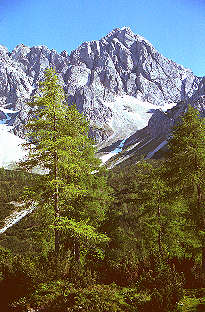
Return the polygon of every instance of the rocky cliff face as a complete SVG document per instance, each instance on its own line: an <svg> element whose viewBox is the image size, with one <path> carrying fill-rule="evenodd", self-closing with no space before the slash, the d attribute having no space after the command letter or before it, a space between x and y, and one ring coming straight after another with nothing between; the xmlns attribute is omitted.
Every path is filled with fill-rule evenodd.
<svg viewBox="0 0 205 312"><path fill-rule="evenodd" d="M160 109L156 109L154 113L151 117L148 122L148 130L151 136L153 137L166 136L169 134L173 127L179 119L182 114L186 111L189 104L190 104L197 109L202 117L205 117L205 95L201 95L195 94L192 98L188 99L185 101L181 101L176 104L173 108L169 109L165 112Z"/></svg>
<svg viewBox="0 0 205 312"><path fill-rule="evenodd" d="M54 50L49 50L46 46L27 47L22 44L17 46L11 53L4 47L0 45L0 107L14 110L18 112L9 121L14 127L17 134L22 135L22 124L26 121L28 109L25 103L35 91L38 81L42 78L44 69L51 66L56 68L70 102L75 102L80 110L86 114L91 123L91 133L99 141L104 140L109 137L123 138L146 126L150 117L149 128L153 135L158 135L160 131L164 133L169 130L175 116L166 115L162 110L175 105L180 101L191 102L200 107L204 112L205 78L196 77L190 70L164 57L146 40L142 37L133 33L127 26L122 28L114 30L99 41L85 42L69 55L65 50L59 54ZM176 110L176 115L183 107L178 105L182 108Z"/></svg>

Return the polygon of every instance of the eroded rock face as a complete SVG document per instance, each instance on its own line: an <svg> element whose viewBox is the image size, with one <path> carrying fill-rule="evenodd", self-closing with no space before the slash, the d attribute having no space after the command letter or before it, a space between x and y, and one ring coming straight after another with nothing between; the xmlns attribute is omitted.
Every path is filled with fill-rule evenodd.
<svg viewBox="0 0 205 312"><path fill-rule="evenodd" d="M161 136L165 136L169 135L172 130L174 125L179 121L181 115L185 112L186 112L188 105L190 104L199 111L201 116L205 118L205 95L200 95L202 96L197 96L196 98L190 99L177 103L177 105L170 109L165 112L161 110L156 110L150 119L148 123L148 130L150 135L155 138Z"/></svg>
<svg viewBox="0 0 205 312"><path fill-rule="evenodd" d="M146 39L133 33L127 26L122 28L114 30L99 41L86 42L69 54L65 51L59 53L44 46L27 47L22 44L18 45L11 53L4 47L0 45L0 106L19 111L18 116L12 120L16 134L23 136L22 124L26 121L28 110L26 102L35 91L38 82L43 76L43 71L48 67L54 67L58 73L70 102L76 103L80 111L84 112L91 122L91 133L98 141L103 140L115 132L110 125L110 121L115 118L117 102L116 98L124 95L128 95L156 105L162 107L168 103L176 103L182 101L188 102L189 97L193 103L200 101L199 97L205 95L205 78L196 77L191 71L162 56ZM154 129L153 125L160 121L161 125L153 131L153 136L161 131L165 133L172 123L171 119L159 110L153 116L149 123L150 128ZM204 101L197 105L204 109ZM115 109L111 106L114 101ZM128 129L130 123L128 119Z"/></svg>
<svg viewBox="0 0 205 312"><path fill-rule="evenodd" d="M170 109L165 112L161 110L156 110L150 119L148 123L148 131L151 136L155 138L157 137L164 136L164 137L168 135L178 120L181 115L186 109L187 106L185 102L181 101L182 102L177 103L177 105Z"/></svg>

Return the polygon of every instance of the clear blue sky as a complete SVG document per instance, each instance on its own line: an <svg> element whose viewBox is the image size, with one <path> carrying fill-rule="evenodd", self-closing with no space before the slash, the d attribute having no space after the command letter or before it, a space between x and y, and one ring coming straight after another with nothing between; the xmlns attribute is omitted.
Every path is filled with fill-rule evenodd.
<svg viewBox="0 0 205 312"><path fill-rule="evenodd" d="M129 26L134 32L143 36L147 39L165 56L186 67L191 68L194 73L199 76L205 76L205 0L71 0L0 0L0 22L1 44L7 46L10 51L18 44L22 43L29 46L39 45L43 44L60 52L65 49L69 52L78 47L82 42L86 41L97 40L104 36L114 28L125 26Z"/></svg>

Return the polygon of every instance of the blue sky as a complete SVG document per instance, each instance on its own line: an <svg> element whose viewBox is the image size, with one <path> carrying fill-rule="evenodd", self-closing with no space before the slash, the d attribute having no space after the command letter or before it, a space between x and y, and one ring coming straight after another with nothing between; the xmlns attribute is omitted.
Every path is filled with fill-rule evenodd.
<svg viewBox="0 0 205 312"><path fill-rule="evenodd" d="M193 73L199 76L205 76L205 0L71 0L0 0L0 22L1 44L7 46L10 51L18 44L22 43L29 46L39 45L43 44L60 52L64 50L70 51L78 47L82 42L86 41L97 40L104 36L114 28L125 26L129 26L134 32L143 36L151 42L160 53L178 63L192 69Z"/></svg>

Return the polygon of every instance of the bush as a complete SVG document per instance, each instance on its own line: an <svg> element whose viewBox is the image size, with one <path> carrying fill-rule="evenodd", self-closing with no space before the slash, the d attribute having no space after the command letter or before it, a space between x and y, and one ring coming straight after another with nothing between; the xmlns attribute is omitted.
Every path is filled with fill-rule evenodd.
<svg viewBox="0 0 205 312"><path fill-rule="evenodd" d="M185 295L183 299L179 302L177 311L182 312L204 312L205 310L205 288L200 288L202 289L191 289L185 290Z"/></svg>
<svg viewBox="0 0 205 312"><path fill-rule="evenodd" d="M26 259L22 259L21 257L13 256L11 252L1 248L0 251L0 297L1 307L2 311L6 311L11 303L22 296L28 294L33 288L33 274L35 271L31 263Z"/></svg>
<svg viewBox="0 0 205 312"><path fill-rule="evenodd" d="M0 297L1 307L3 306L5 311L14 301L24 296L29 296L39 284L46 280L47 281L51 281L57 278L59 271L63 273L62 266L64 269L65 262L59 261L59 265L57 265L56 260L53 254L51 253L46 257L41 255L34 257L25 256L17 255L13 255L10 251L0 247Z"/></svg>
<svg viewBox="0 0 205 312"><path fill-rule="evenodd" d="M19 301L16 307L21 307L23 312L26 306L29 306L35 309L40 309L40 311L49 312L83 312L127 312L148 311L146 308L150 300L150 296L142 293L137 293L136 289L119 288L115 284L107 285L93 285L86 288L77 288L72 284L62 280L59 281L41 284L32 295Z"/></svg>
<svg viewBox="0 0 205 312"><path fill-rule="evenodd" d="M183 288L184 280L183 276L176 272L175 267L171 268L164 262L158 263L154 260L155 262L152 269L145 271L142 274L140 279L137 284L138 288L142 291L146 291L150 294L151 298L150 304L148 311L151 312L165 312L172 311L176 308L177 304L183 296Z"/></svg>

